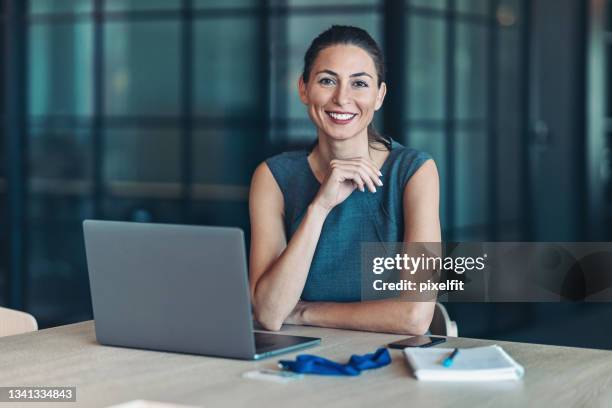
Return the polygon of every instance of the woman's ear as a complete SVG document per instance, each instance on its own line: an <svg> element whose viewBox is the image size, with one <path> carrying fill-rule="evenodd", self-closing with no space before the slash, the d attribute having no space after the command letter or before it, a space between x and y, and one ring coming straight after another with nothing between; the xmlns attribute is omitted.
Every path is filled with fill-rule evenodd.
<svg viewBox="0 0 612 408"><path fill-rule="evenodd" d="M307 94L306 85L303 79L304 78L301 74L298 81L298 88L299 96L303 104L308 105L309 103Z"/></svg>
<svg viewBox="0 0 612 408"><path fill-rule="evenodd" d="M386 93L387 88L386 87L386 83L382 82L379 88L378 93L376 99L375 107L375 111L379 110L382 106Z"/></svg>

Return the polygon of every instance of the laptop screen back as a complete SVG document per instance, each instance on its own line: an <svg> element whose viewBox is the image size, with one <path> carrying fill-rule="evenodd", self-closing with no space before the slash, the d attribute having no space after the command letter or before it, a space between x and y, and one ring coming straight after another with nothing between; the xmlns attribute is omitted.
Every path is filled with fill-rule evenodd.
<svg viewBox="0 0 612 408"><path fill-rule="evenodd" d="M238 358L251 358L255 354L243 232L236 228L175 225L86 220L83 224L97 340L102 344Z"/></svg>

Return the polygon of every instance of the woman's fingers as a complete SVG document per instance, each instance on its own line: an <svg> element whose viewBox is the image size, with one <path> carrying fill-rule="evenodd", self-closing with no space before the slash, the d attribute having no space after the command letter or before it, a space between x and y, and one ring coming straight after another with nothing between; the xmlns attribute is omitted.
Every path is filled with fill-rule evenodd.
<svg viewBox="0 0 612 408"><path fill-rule="evenodd" d="M372 175L368 173L365 169L361 168L357 168L355 171L364 181L368 188L372 193L376 192L375 182L372 178Z"/></svg>
<svg viewBox="0 0 612 408"><path fill-rule="evenodd" d="M354 159L349 159L348 162L353 164L367 169L371 173L374 180L377 184L382 186L382 182L379 178L383 175L376 166L371 160L364 158L356 158Z"/></svg>
<svg viewBox="0 0 612 408"><path fill-rule="evenodd" d="M361 192L365 191L365 182L359 173L350 170L344 169L338 167L334 170L338 173L339 180L340 182L351 181Z"/></svg>
<svg viewBox="0 0 612 408"><path fill-rule="evenodd" d="M350 161L359 163L371 169L373 173L380 177L382 174L375 164L369 159L361 157L356 157L358 158L347 159Z"/></svg>
<svg viewBox="0 0 612 408"><path fill-rule="evenodd" d="M373 174L371 170L362 166L357 165L349 163L347 164L340 164L341 168L349 172L354 173L360 177L371 192L376 192L376 185L382 185L382 182L379 180L377 175Z"/></svg>
<svg viewBox="0 0 612 408"><path fill-rule="evenodd" d="M356 183L361 191L365 191L366 186L370 192L376 192L376 188L375 184L378 184L378 178L374 173L373 175L370 169L352 163L340 162L332 163L332 169L340 171L344 179L350 179Z"/></svg>
<svg viewBox="0 0 612 408"><path fill-rule="evenodd" d="M383 184L374 166L367 165L367 163L354 160L332 160L331 165L332 169L335 168L340 168L347 171L351 171L358 172L361 176L370 191L375 192L376 190L375 185L382 186Z"/></svg>

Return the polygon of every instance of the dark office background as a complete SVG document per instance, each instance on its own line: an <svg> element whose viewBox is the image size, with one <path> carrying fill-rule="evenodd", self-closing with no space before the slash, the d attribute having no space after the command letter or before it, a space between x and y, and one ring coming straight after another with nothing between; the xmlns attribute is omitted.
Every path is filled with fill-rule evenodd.
<svg viewBox="0 0 612 408"><path fill-rule="evenodd" d="M387 57L389 90L383 111L375 120L379 129L402 143L432 153L441 175L441 216L445 241L611 241L612 195L610 151L612 140L612 12L611 0L223 0L0 0L0 121L0 304L32 312L43 328L92 318L81 225L84 218L237 226L249 230L247 200L249 179L256 164L278 151L309 145L316 135L295 90L305 48L316 34L335 23L365 27L383 46ZM523 304L447 304L463 336L612 348L612 308L605 304Z"/></svg>

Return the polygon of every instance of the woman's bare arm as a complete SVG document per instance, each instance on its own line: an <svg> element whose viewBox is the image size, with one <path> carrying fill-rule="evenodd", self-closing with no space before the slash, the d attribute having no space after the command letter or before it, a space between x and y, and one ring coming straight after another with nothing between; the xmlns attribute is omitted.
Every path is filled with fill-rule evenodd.
<svg viewBox="0 0 612 408"><path fill-rule="evenodd" d="M428 307L420 307L414 302L409 302L390 300L378 300L376 301L369 301L345 303L329 302L298 302L292 313L285 323L307 325L354 330L416 335L425 333L429 327L431 320L431 314ZM433 312L433 304L431 304L431 312Z"/></svg>
<svg viewBox="0 0 612 408"><path fill-rule="evenodd" d="M267 165L263 163L257 168L254 174L251 186L249 201L251 225L250 278L250 291L256 319L268 330L279 330L284 320L297 303L303 290L313 256L327 212L327 210L314 204L310 206L298 229L287 246L283 223L284 201L282 194Z"/></svg>

